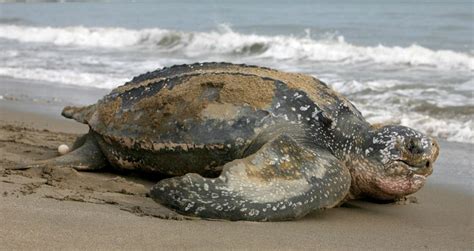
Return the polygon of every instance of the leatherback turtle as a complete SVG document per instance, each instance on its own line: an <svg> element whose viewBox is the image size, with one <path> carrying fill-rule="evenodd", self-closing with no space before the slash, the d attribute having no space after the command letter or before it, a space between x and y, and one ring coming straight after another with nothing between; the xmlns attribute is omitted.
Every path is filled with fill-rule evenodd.
<svg viewBox="0 0 474 251"><path fill-rule="evenodd" d="M177 65L141 75L115 89L95 104L84 107L66 107L61 114L89 125L90 131L82 141L82 145L70 153L39 163L56 166L68 166L80 170L97 170L109 164L115 168L165 174L176 177L161 180L149 192L155 201L182 214L204 218L261 221L290 220L304 216L313 210L335 207L346 200L364 197L380 200L393 200L415 192L423 186L427 176L432 173L432 166L440 150L435 140L407 127L396 125L370 125L353 104L319 80L305 74L287 73L263 67L225 63L199 63L187 65Z"/></svg>

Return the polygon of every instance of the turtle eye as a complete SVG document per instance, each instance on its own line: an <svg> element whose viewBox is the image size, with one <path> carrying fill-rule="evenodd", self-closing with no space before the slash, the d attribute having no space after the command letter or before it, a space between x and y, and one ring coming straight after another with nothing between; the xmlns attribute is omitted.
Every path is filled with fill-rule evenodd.
<svg viewBox="0 0 474 251"><path fill-rule="evenodd" d="M419 154L423 152L422 145L421 147L421 142L419 139L413 138L411 138L407 141L406 146L407 150L412 154Z"/></svg>

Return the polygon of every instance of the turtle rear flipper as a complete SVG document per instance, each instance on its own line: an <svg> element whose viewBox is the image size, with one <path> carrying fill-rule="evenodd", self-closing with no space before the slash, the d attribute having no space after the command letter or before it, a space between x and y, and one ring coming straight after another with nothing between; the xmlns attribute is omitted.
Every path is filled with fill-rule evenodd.
<svg viewBox="0 0 474 251"><path fill-rule="evenodd" d="M75 169L79 171L88 171L97 170L102 168L106 166L108 162L103 154L100 149L95 139L91 133L86 134L86 135L79 138L78 139L75 144L83 142L83 144L72 151L62 156L50 159L37 161L32 163L22 164L10 169L23 170L35 167L70 167Z"/></svg>
<svg viewBox="0 0 474 251"><path fill-rule="evenodd" d="M90 119L95 111L96 109L96 104L91 105L82 107L68 106L64 108L61 114L65 117L68 118L73 119L81 123L87 124Z"/></svg>
<svg viewBox="0 0 474 251"><path fill-rule="evenodd" d="M154 200L182 214L206 218L236 220L269 221L288 220L302 217L313 210L334 207L345 197L349 190L351 181L349 171L328 151L321 148L308 148L286 135L280 135L263 145L257 152L242 159L238 159L224 165L221 175L217 178L205 178L196 174L189 174L179 177L162 180L153 187L150 194Z"/></svg>

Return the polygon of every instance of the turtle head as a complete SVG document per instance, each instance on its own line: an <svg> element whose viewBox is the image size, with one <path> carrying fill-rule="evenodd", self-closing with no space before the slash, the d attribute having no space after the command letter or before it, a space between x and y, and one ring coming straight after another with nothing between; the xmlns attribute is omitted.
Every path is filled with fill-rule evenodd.
<svg viewBox="0 0 474 251"><path fill-rule="evenodd" d="M427 178L433 171L433 164L437 158L439 153L439 147L437 141L417 131L407 127L396 125L387 125L389 126L375 127L370 132L364 147L365 151L364 155L364 159L360 162L359 167L354 166L355 174L355 188L360 195L379 200L390 200L399 198L416 192L424 185Z"/></svg>

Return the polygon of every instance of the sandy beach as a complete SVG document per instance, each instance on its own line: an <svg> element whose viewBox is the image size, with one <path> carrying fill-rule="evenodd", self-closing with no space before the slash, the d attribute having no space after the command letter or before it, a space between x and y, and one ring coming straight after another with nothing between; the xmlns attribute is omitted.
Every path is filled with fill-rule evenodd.
<svg viewBox="0 0 474 251"><path fill-rule="evenodd" d="M0 250L332 250L474 250L474 80L473 1L343 1L271 1L147 1L7 0L0 3ZM91 172L80 172L70 168L37 167L27 170L12 169L26 164L59 156L58 146L65 143L71 148L76 139L89 131L88 126L60 116L63 107L92 104L118 86L132 82L149 83L117 98L125 109L145 95L164 95L140 104L145 110L121 118L140 119L139 125L155 125L149 121L160 114L183 118L183 123L177 121L170 138L181 137L180 128L196 125L187 113L196 115L202 99L221 101L221 90L234 99L252 94L252 103L275 103L273 118L280 116L291 123L299 119L315 130L311 137L319 140L330 120L344 121L330 124L336 140L326 137L328 149L356 149L359 144L341 144L339 138L353 136L355 122L345 114L357 112L338 98L335 103L329 94L304 91L312 88L300 78L290 85L303 91L287 97L285 87L267 88L259 86L247 87L249 83L267 81L259 78L232 82L237 88L224 88L227 76L214 74L218 82L207 82L200 68L192 64L193 77L209 88L200 95L168 95L164 87L172 88L183 79L170 76L188 67L169 69L174 65L225 62L271 68L284 72L302 73L317 78L349 100L370 124L389 123L409 127L439 140L440 152L432 174L423 188L403 201L382 204L361 200L348 202L337 208L313 212L296 221L278 222L258 222L204 220L182 216L153 201L148 192L162 177L106 168ZM203 139L182 142L189 143L219 142L211 147L229 146L224 136L230 136L231 148L243 139L235 128L260 129L249 125L260 115L241 120L221 119L248 110L245 105L225 112L212 106L198 117L213 118L222 125L237 126L227 130L197 130L182 138L198 136ZM417 168L433 163L421 161L418 141L410 140L406 150L397 159ZM381 134L369 144L362 140L366 155L379 152ZM160 133L157 148L175 147L180 141L169 140ZM393 157L393 149L385 148L372 159ZM155 119L160 128L151 128L147 136L162 128L165 120ZM138 159L143 164L146 160L142 155L125 159L124 163ZM279 192L254 197L264 202ZM284 195L302 192L286 185ZM253 71L239 70L239 80ZM390 189L403 188L403 183L391 184ZM312 111L311 96L316 96L317 103ZM335 187L329 182L328 200ZM172 104L173 109L160 109L161 105ZM330 107L330 116L325 116L324 107ZM167 82L154 82L163 75ZM192 107L180 104L192 100ZM234 108L235 102L222 102ZM280 107L288 112L274 113ZM281 94L286 101L275 100ZM430 144L422 140L422 148ZM302 98L290 105L288 101ZM103 109L107 115L113 109ZM175 116L184 110L185 116ZM177 162L185 162L181 155Z"/></svg>
<svg viewBox="0 0 474 251"><path fill-rule="evenodd" d="M48 168L23 171L12 171L4 169L29 161L57 157L57 145L64 143L70 145L78 135L87 132L87 127L70 120L62 119L57 115L29 112L13 107L20 107L15 100L3 100L0 107L0 249L162 249L198 249L205 250L240 249L263 250L333 249L470 249L473 245L473 210L472 171L467 175L457 170L471 170L473 145L441 141L441 154L432 177L426 186L404 204L378 204L362 201L352 201L339 208L313 213L297 221L265 223L188 220L153 202L146 194L148 190L156 181L128 175L109 172L80 172L70 169L57 170ZM171 219L156 218L153 213L166 211ZM463 185L456 184L458 179L455 175L464 176L468 183ZM30 111L35 111L34 106L29 106Z"/></svg>

